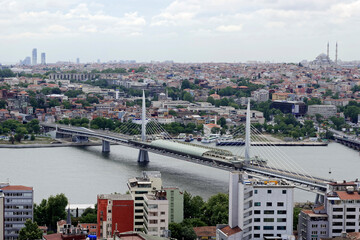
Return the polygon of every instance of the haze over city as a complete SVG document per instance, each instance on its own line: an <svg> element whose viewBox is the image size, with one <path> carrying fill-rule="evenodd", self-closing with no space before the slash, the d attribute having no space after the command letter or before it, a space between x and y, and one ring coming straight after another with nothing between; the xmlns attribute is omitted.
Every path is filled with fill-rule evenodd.
<svg viewBox="0 0 360 240"><path fill-rule="evenodd" d="M235 62L252 60L276 62L298 62L304 59L311 60L321 53L326 51L326 43L330 41L330 58L334 58L336 40L339 44L339 60L358 60L359 50L355 48L359 42L360 30L353 25L360 17L360 1L319 0L315 1L289 1L283 0L275 1L209 0L205 1L193 0L157 0L151 1L127 0L117 1L111 0L99 1L65 0L61 1L45 0L34 1L26 0L1 0L0 5L0 24L2 31L0 38L0 63L16 63L30 55L33 48L46 53L48 62L65 61L75 61L78 56L82 62L106 61L124 59L133 59L139 62L155 60L173 60L177 62Z"/></svg>

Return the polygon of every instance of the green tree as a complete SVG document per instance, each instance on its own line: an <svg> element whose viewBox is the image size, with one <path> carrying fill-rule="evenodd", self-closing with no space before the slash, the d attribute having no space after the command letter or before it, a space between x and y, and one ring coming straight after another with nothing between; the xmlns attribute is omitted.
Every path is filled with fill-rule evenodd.
<svg viewBox="0 0 360 240"><path fill-rule="evenodd" d="M41 225L43 225L48 224L47 219L47 209L46 211L47 205L47 200L45 199L44 198L38 206L35 202L34 205L34 221Z"/></svg>
<svg viewBox="0 0 360 240"><path fill-rule="evenodd" d="M224 127L226 124L226 119L223 117L222 116L219 120L219 123L221 127Z"/></svg>
<svg viewBox="0 0 360 240"><path fill-rule="evenodd" d="M229 199L228 194L220 193L217 194L209 198L209 200L205 203L204 208L204 213L201 218L206 224L210 226L214 226L217 224L227 224L228 220L228 209Z"/></svg>
<svg viewBox="0 0 360 240"><path fill-rule="evenodd" d="M25 223L25 227L20 230L18 239L21 240L38 239L42 239L42 232L38 227L37 223L36 222L32 222L31 219L27 219Z"/></svg>
<svg viewBox="0 0 360 240"><path fill-rule="evenodd" d="M192 226L183 225L178 223L170 223L169 225L169 229L171 232L171 237L175 239L193 240L197 238Z"/></svg>
<svg viewBox="0 0 360 240"><path fill-rule="evenodd" d="M21 140L28 132L26 128L24 127L19 127L16 129L16 133L14 137L15 137L16 141L21 142Z"/></svg>
<svg viewBox="0 0 360 240"><path fill-rule="evenodd" d="M298 221L299 215L302 209L299 207L294 207L293 212L293 230L296 230L298 225Z"/></svg>
<svg viewBox="0 0 360 240"><path fill-rule="evenodd" d="M7 105L7 102L5 100L1 99L0 102L0 109L5 109Z"/></svg>
<svg viewBox="0 0 360 240"><path fill-rule="evenodd" d="M203 200L200 196L196 196L194 197L189 193L186 190L184 193L184 218L200 218L202 214L202 210L205 204Z"/></svg>
<svg viewBox="0 0 360 240"><path fill-rule="evenodd" d="M57 221L61 220L66 218L66 211L65 209L68 204L68 200L66 196L62 193L60 194L55 195L57 196L50 196L48 199L46 207L47 225L48 225L50 229L55 230Z"/></svg>

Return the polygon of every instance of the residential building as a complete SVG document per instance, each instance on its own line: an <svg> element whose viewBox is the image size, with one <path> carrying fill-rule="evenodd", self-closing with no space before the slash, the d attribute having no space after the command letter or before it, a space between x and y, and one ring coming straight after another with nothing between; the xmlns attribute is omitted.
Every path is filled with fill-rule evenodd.
<svg viewBox="0 0 360 240"><path fill-rule="evenodd" d="M169 223L175 222L176 223L180 223L183 221L184 217L184 196L183 192L181 192L179 188L163 188L165 189L162 189L166 191L166 195L169 202L169 209L168 213L169 217Z"/></svg>
<svg viewBox="0 0 360 240"><path fill-rule="evenodd" d="M167 235L166 232L168 230L169 216L168 218L169 204L166 194L165 190L155 191L155 194L144 194L144 225L143 225L145 233L151 235L156 236L160 236L162 237Z"/></svg>
<svg viewBox="0 0 360 240"><path fill-rule="evenodd" d="M333 105L309 105L308 108L308 115L313 116L317 115L315 114L319 114L321 115L325 118L328 118L336 115L337 111L337 107Z"/></svg>
<svg viewBox="0 0 360 240"><path fill-rule="evenodd" d="M316 207L310 210L302 210L299 216L299 223L298 227L299 237L300 240L314 240L328 238L340 237L343 233L360 232L360 227L359 223L360 215L360 181L358 180L349 182L343 181L329 183L327 187L327 191L324 197L323 204Z"/></svg>
<svg viewBox="0 0 360 240"><path fill-rule="evenodd" d="M202 227L195 227L193 228L197 236L197 240L203 240L208 239L208 240L212 239L216 239L216 226L204 226Z"/></svg>
<svg viewBox="0 0 360 240"><path fill-rule="evenodd" d="M4 208L5 198L4 194L2 190L0 190L0 240L4 240L4 216L3 218L4 214Z"/></svg>
<svg viewBox="0 0 360 240"><path fill-rule="evenodd" d="M157 237L146 234L142 232L128 232L124 233L116 233L114 239L115 240L167 240L170 238L161 237Z"/></svg>
<svg viewBox="0 0 360 240"><path fill-rule="evenodd" d="M264 89L259 89L261 90L255 91L253 93L253 97L256 102L264 102L269 100L269 91Z"/></svg>
<svg viewBox="0 0 360 240"><path fill-rule="evenodd" d="M129 179L127 184L131 195L134 200L134 226L136 231L142 230L144 223L144 194L154 193L157 190L161 190L162 186L161 173L157 171L146 171L142 172L143 176Z"/></svg>
<svg viewBox="0 0 360 240"><path fill-rule="evenodd" d="M294 186L283 180L276 179L260 180L250 178L245 172L230 172L229 191L229 225L217 230L217 236L221 239L263 239L266 237L277 237L288 238L292 235L293 225L293 210Z"/></svg>
<svg viewBox="0 0 360 240"><path fill-rule="evenodd" d="M7 183L0 183L0 189L4 196L3 203L4 201L3 214L1 217L4 219L4 232L3 230L5 240L13 240L18 238L19 233L20 229L24 227L27 219L33 220L33 188L19 185L10 185Z"/></svg>
<svg viewBox="0 0 360 240"><path fill-rule="evenodd" d="M108 238L113 237L114 231L121 232L134 231L134 201L130 194L100 194L97 198L98 209L97 214L97 237L102 238Z"/></svg>

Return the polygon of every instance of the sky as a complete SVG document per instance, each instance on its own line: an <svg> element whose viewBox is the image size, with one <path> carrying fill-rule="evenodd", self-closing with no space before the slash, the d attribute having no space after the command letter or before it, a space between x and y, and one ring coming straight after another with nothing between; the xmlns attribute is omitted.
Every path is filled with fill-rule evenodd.
<svg viewBox="0 0 360 240"><path fill-rule="evenodd" d="M154 0L0 0L0 63L15 63L31 55L32 48L38 48L38 60L42 51L47 54L47 62L66 61L75 61L78 56L81 62L120 60L134 60L140 62L172 60L178 62L235 62L258 61L283 62L298 62L305 59L312 60L321 53L326 53L326 44L330 41L330 58L335 59L335 43L339 44L339 59L346 61L360 59L360 0Z"/></svg>

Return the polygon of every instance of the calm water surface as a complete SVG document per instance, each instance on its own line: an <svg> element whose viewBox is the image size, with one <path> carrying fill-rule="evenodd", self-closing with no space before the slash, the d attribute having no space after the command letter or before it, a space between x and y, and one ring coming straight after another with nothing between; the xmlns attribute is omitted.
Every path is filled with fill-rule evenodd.
<svg viewBox="0 0 360 240"><path fill-rule="evenodd" d="M206 199L219 192L228 192L228 172L221 170L184 161L149 153L151 162L145 166L138 165L137 160L138 150L121 146L111 146L111 153L103 154L100 147L72 148L7 149L0 149L0 183L9 180L11 184L19 184L34 187L35 202L40 202L43 198L60 193L65 193L71 203L95 203L97 194L118 192L124 194L127 190L126 182L128 178L140 176L142 171L147 170L161 171L164 186L176 186L195 195L199 195ZM353 180L360 177L360 157L358 152L337 143L332 143L327 147L280 147L282 151L300 165L310 174L340 180ZM296 201L314 200L314 196L308 192L296 191L295 196ZM239 151L239 147L229 147L233 151ZM328 175L330 167L332 174Z"/></svg>

